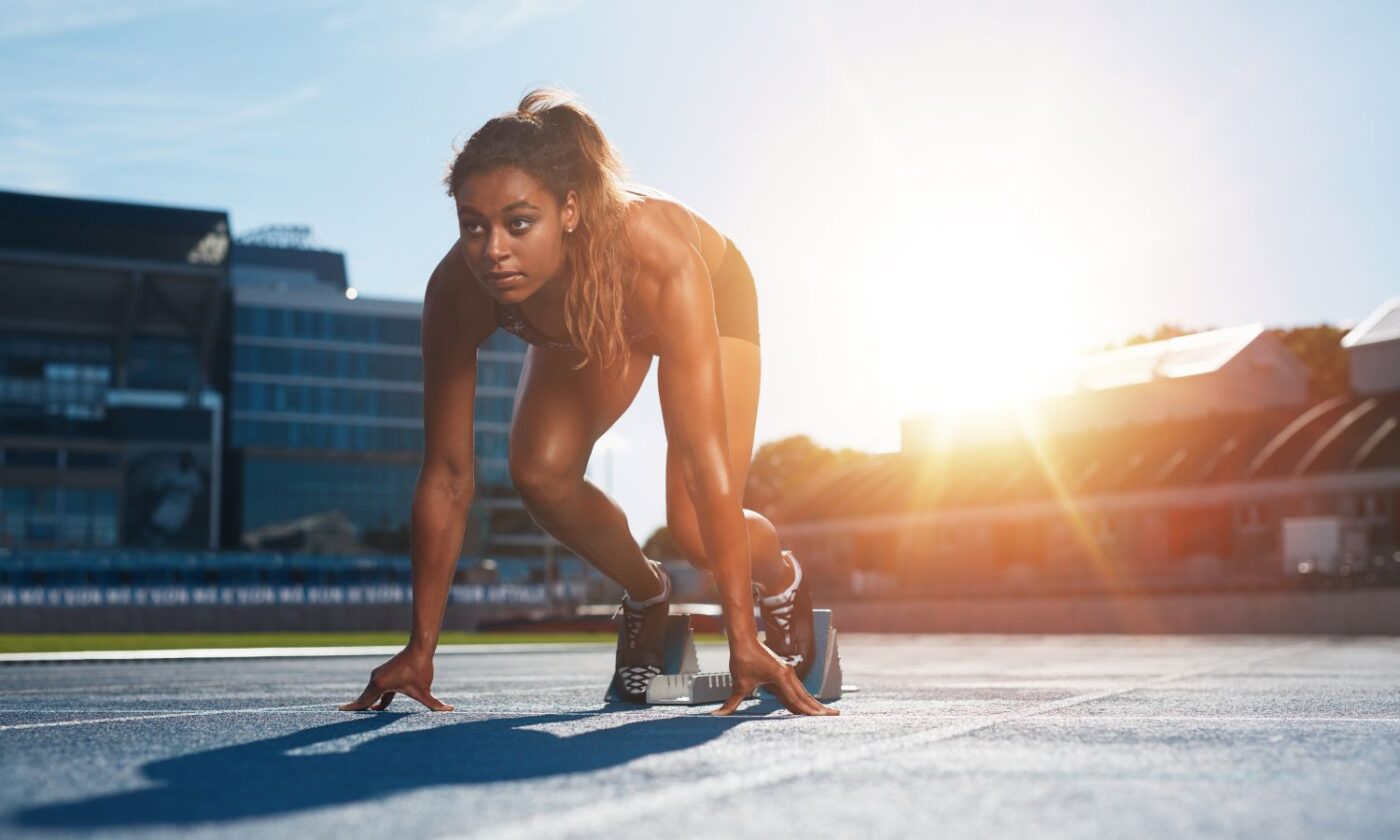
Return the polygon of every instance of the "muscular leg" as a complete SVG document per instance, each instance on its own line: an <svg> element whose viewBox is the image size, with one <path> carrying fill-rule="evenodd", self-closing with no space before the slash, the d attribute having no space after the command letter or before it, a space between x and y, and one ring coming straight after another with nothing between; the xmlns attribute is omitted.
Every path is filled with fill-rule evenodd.
<svg viewBox="0 0 1400 840"><path fill-rule="evenodd" d="M735 486L743 489L751 461L760 385L760 348L753 343L733 337L721 336L721 364L732 475ZM666 471L667 521L673 542L689 562L698 568L709 568L693 506L683 480L679 460L668 450ZM780 542L774 525L757 511L744 510L748 531L753 578L771 592L780 590L791 583L792 574L782 562Z"/></svg>
<svg viewBox="0 0 1400 840"><path fill-rule="evenodd" d="M661 582L631 534L625 514L612 499L583 476L595 442L631 404L650 366L651 356L634 352L627 376L620 380L601 372L592 363L577 371L570 369L581 358L576 354L547 351L531 346L527 355L516 399L509 442L509 463L512 482L533 519L549 534L622 587L635 599L645 599L661 593Z"/></svg>

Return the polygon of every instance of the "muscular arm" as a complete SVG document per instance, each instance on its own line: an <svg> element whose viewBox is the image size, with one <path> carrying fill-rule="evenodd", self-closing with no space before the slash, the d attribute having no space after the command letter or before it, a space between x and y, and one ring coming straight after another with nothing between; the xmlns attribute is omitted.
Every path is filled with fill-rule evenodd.
<svg viewBox="0 0 1400 840"><path fill-rule="evenodd" d="M657 213L632 212L628 233L653 293L641 295L657 335L659 347L658 386L668 441L679 457L686 487L694 506L701 535L719 591L730 648L758 646L753 614L748 533L742 509L742 488L734 486L731 475L717 326L710 278L700 254L670 222Z"/></svg>
<svg viewBox="0 0 1400 840"><path fill-rule="evenodd" d="M412 563L413 616L410 646L435 650L448 593L461 549L469 508L474 496L474 402L477 373L476 351L494 328L487 303L472 285L454 247L434 272L425 295L422 329L422 350L424 374L423 408L425 437L423 461L413 499L410 532Z"/></svg>
<svg viewBox="0 0 1400 840"><path fill-rule="evenodd" d="M400 691L434 711L450 711L454 708L432 695L433 659L451 581L460 553L468 512L475 491L473 437L477 349L495 328L487 294L469 278L454 244L432 275L425 296L422 323L425 445L423 461L412 503L410 530L413 602L412 632L406 648L372 671L369 683L357 699L338 707L343 711L384 710Z"/></svg>

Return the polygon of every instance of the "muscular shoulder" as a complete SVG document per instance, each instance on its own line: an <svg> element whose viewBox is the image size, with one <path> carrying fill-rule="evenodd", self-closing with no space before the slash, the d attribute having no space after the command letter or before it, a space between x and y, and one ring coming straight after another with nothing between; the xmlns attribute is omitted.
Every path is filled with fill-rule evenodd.
<svg viewBox="0 0 1400 840"><path fill-rule="evenodd" d="M489 294L473 279L455 241L431 274L424 297L423 318L425 332L436 332L454 336L474 347L484 342L496 328L495 308Z"/></svg>
<svg viewBox="0 0 1400 840"><path fill-rule="evenodd" d="M624 225L628 241L637 259L643 276L671 276L684 268L699 255L686 233L677 223L673 215L661 200L648 199L629 203Z"/></svg>
<svg viewBox="0 0 1400 840"><path fill-rule="evenodd" d="M715 329L711 280L701 255L672 217L661 208L648 201L630 208L626 221L627 236L639 262L637 298L641 315L655 333L659 349L657 355L667 358L690 354L706 347L704 333Z"/></svg>

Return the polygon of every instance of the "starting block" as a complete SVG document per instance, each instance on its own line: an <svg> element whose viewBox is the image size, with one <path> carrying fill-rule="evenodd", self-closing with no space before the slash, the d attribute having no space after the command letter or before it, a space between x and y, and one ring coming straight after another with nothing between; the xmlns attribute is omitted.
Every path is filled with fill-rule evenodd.
<svg viewBox="0 0 1400 840"><path fill-rule="evenodd" d="M700 672L690 614L668 615L664 642L663 671L649 683L646 702L650 704L671 705L699 705L726 701L733 689L733 679L727 671ZM831 610L819 609L813 611L815 638L815 662L803 681L805 688L819 701L829 701L841 698L843 689L836 628L832 625ZM615 673L604 699L610 702L621 700L618 679ZM766 688L751 693L750 698L771 694Z"/></svg>

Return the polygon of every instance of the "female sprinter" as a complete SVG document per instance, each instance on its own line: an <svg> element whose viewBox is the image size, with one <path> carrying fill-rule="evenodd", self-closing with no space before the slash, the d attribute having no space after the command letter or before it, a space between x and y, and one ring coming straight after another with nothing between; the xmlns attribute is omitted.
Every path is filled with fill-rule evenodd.
<svg viewBox="0 0 1400 840"><path fill-rule="evenodd" d="M716 714L730 714L756 686L767 685L793 714L838 714L811 697L798 677L813 665L814 640L808 582L766 518L741 506L752 448L760 378L760 350L755 287L745 260L733 243L691 209L660 193L626 187L623 162L587 110L564 93L541 89L526 95L516 110L486 122L459 151L444 180L459 218L459 238L437 265L425 293L423 327L425 453L411 514L413 613L411 638L404 650L373 671L365 692L342 710L384 709L399 692L434 710L452 710L431 693L434 650L474 491L473 414L477 348L499 327L530 343L516 397L509 441L509 474L528 512L548 533L625 589L616 665L626 700L643 701L649 679L661 671L663 630L672 587L662 565L645 557L617 504L584 477L592 446L633 401L655 355L668 450L666 469L667 520L673 540L688 562L713 573L721 599L735 689ZM752 599L758 599L768 647L758 641Z"/></svg>

